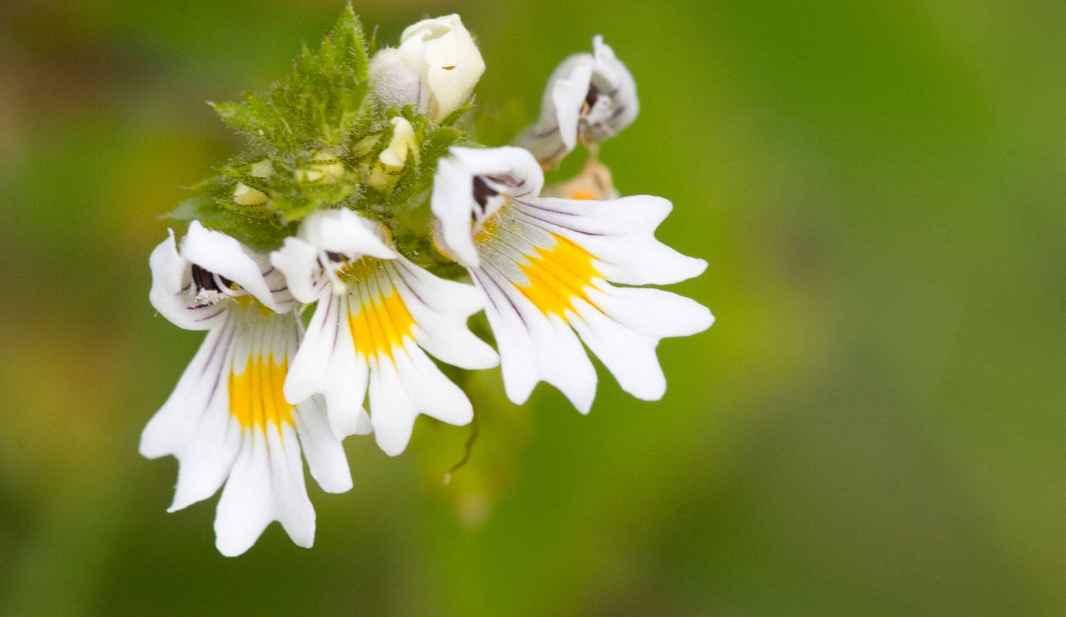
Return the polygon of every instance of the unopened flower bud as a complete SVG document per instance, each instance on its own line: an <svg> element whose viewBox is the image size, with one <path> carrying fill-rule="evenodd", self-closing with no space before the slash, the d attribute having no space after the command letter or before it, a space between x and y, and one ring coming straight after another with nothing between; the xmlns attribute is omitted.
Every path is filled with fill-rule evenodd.
<svg viewBox="0 0 1066 617"><path fill-rule="evenodd" d="M412 105L438 122L459 108L468 100L485 69L485 65L475 42L458 15L423 20L407 28L401 36L401 44L398 49L386 48L377 53L370 64L370 78L377 95L385 104L399 106Z"/></svg>
<svg viewBox="0 0 1066 617"><path fill-rule="evenodd" d="M263 192L259 190L242 183L238 183L235 188L233 194L233 201L239 205L246 206L256 206L264 204L268 201L268 196Z"/></svg>
<svg viewBox="0 0 1066 617"><path fill-rule="evenodd" d="M322 150L312 156L312 164L295 172L296 179L301 182L333 184L345 174L345 168L335 152Z"/></svg>
<svg viewBox="0 0 1066 617"><path fill-rule="evenodd" d="M519 145L531 151L545 168L553 167L580 144L590 146L601 143L633 123L639 113L639 103L634 80L630 72L598 35L593 42L593 53L576 54L566 59L551 75L543 97L541 117L521 138Z"/></svg>
<svg viewBox="0 0 1066 617"><path fill-rule="evenodd" d="M388 146L378 155L378 161L371 171L368 180L369 185L380 191L384 191L392 186L405 166L409 157L417 154L417 144L413 127L405 118L398 116L390 120L393 127L392 136Z"/></svg>
<svg viewBox="0 0 1066 617"><path fill-rule="evenodd" d="M269 159L265 159L251 165L250 175L257 178L268 178L272 176L274 172L272 163Z"/></svg>

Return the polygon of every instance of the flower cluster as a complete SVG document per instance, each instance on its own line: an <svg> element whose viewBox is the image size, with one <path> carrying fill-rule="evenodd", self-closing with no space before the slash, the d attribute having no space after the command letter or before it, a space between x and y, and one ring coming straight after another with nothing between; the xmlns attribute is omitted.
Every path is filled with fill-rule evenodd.
<svg viewBox="0 0 1066 617"><path fill-rule="evenodd" d="M180 210L191 222L179 243L172 232L151 254L151 303L160 314L181 328L208 333L168 400L146 426L139 449L145 457L175 456L180 466L171 512L210 497L222 487L215 523L217 549L229 557L247 551L271 522L278 521L296 544L309 548L314 540L315 516L304 482L304 458L314 480L327 492L347 492L353 483L341 441L348 436L371 434L385 454L402 454L420 413L452 425L468 424L475 413L469 397L438 367L438 362L471 371L501 366L506 396L521 405L541 380L558 388L583 414L593 405L598 377L585 348L597 356L625 391L642 400L658 400L667 386L655 352L660 339L700 333L714 322L710 311L690 299L652 287L698 276L707 264L666 247L653 234L672 208L668 200L650 196L619 197L606 167L592 156L581 175L569 182L546 187L543 173L579 146L592 147L620 132L638 116L634 78L599 36L592 51L567 58L548 81L540 119L510 147L478 147L460 128L485 63L458 15L420 21L404 31L398 47L369 52L350 9L317 54L307 53L268 97L216 105L224 120L250 135L250 150L230 163L197 200ZM484 310L497 349L468 330L468 318ZM308 91L325 102L308 104Z"/></svg>

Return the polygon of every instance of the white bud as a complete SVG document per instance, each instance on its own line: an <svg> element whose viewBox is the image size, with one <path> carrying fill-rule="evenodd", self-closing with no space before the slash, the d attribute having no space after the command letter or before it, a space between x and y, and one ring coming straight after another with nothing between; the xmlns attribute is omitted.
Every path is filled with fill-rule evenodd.
<svg viewBox="0 0 1066 617"><path fill-rule="evenodd" d="M421 85L421 78L417 68L409 67L405 62L396 48L383 48L374 55L369 67L369 74L370 80L378 99L387 106L403 107L409 105L424 112L423 103L420 99Z"/></svg>
<svg viewBox="0 0 1066 617"><path fill-rule="evenodd" d="M402 34L400 47L396 49L386 48L377 53L371 63L370 74L374 89L380 99L387 104L401 106L412 104L435 121L441 120L460 107L468 100L485 69L485 65L475 42L457 14L424 20L407 28Z"/></svg>

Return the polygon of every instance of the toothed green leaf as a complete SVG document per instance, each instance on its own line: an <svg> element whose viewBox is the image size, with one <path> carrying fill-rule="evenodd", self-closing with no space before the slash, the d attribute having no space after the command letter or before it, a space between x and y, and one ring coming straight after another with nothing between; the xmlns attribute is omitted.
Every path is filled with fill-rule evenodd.
<svg viewBox="0 0 1066 617"><path fill-rule="evenodd" d="M315 51L304 47L287 77L277 83L265 94L246 94L240 102L210 103L221 119L230 127L246 135L258 145L284 153L293 153L312 146L326 147L343 144L352 133L366 122L369 55L361 23L348 4L337 23Z"/></svg>

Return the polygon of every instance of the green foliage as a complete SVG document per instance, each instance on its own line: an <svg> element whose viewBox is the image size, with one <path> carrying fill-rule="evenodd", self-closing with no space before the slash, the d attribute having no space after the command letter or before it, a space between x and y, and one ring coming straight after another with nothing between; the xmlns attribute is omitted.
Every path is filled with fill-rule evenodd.
<svg viewBox="0 0 1066 617"><path fill-rule="evenodd" d="M237 102L210 103L225 124L248 138L247 149L218 167L216 175L196 188L196 193L169 216L183 220L199 219L205 226L222 231L259 250L271 250L296 231L298 221L321 208L347 207L387 225L401 249L416 262L438 271L447 271L445 262L431 246L428 203L437 162L453 144L470 142L460 125L473 106L469 103L437 125L412 108L385 108L371 93L368 81L369 58L378 45L376 29L368 42L358 18L349 4L316 51L304 47L289 74L263 94L247 94ZM390 119L402 115L413 125L417 147L401 170L389 172L378 163L378 156L389 146L394 131ZM241 190L247 198L236 199Z"/></svg>
<svg viewBox="0 0 1066 617"><path fill-rule="evenodd" d="M370 102L367 96L369 54L361 24L349 4L316 53L304 46L288 77L276 83L266 95L247 94L240 102L210 103L226 124L246 135L256 143L280 153L293 154L315 145L323 146L340 145L353 133L366 128L370 120Z"/></svg>
<svg viewBox="0 0 1066 617"><path fill-rule="evenodd" d="M228 187L217 179L209 182L211 189L185 200L174 210L168 214L165 218L186 222L198 220L206 227L231 235L253 249L265 251L277 247L283 238L296 232L296 225L292 223L286 224L266 208L240 207L229 200L218 197L218 193Z"/></svg>

